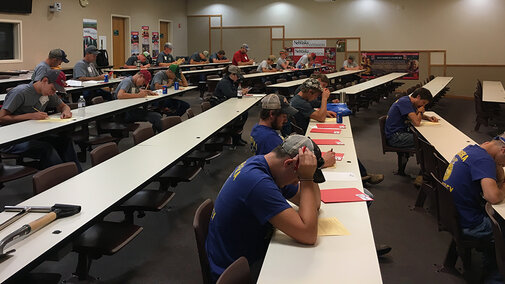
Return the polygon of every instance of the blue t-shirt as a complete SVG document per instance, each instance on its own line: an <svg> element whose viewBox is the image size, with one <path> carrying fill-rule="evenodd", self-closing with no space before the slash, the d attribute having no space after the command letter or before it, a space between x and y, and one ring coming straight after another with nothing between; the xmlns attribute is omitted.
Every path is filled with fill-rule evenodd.
<svg viewBox="0 0 505 284"><path fill-rule="evenodd" d="M405 122L408 118L408 114L413 112L414 113L417 111L411 101L409 96L403 96L394 103L390 108L387 117L385 127L385 133L387 138L390 138L394 133L399 132L407 132L407 125Z"/></svg>
<svg viewBox="0 0 505 284"><path fill-rule="evenodd" d="M206 241L206 249L209 261L212 278L216 281L226 268L238 258L244 255L251 264L261 257L266 250L272 230L269 220L281 212L291 207L285 200L294 196L296 192L287 188L279 189L272 177L269 167L263 155L258 155L250 158L235 169L224 184L216 200L209 225L208 235Z"/></svg>
<svg viewBox="0 0 505 284"><path fill-rule="evenodd" d="M451 192L457 209L459 213L460 225L464 228L473 228L482 223L483 219L486 214L483 206L485 202L481 195L482 195L481 179L486 178L491 178L496 180L496 165L492 157L488 154L486 150L477 145L469 145L457 154L450 163L445 173L443 180L446 186Z"/></svg>
<svg viewBox="0 0 505 284"><path fill-rule="evenodd" d="M195 52L190 58L190 60L192 60L196 62L202 62L207 60L201 58L200 55L200 53L199 52Z"/></svg>
<svg viewBox="0 0 505 284"><path fill-rule="evenodd" d="M281 137L273 128L262 125L257 124L252 128L251 135L251 151L258 155L264 155L270 152L275 148L281 144L282 144L283 140Z"/></svg>
<svg viewBox="0 0 505 284"><path fill-rule="evenodd" d="M219 58L217 53L218 52L214 53L211 55L210 55L209 59L210 63L215 63L214 60L223 60L227 60L227 57L223 55L224 56L220 59Z"/></svg>

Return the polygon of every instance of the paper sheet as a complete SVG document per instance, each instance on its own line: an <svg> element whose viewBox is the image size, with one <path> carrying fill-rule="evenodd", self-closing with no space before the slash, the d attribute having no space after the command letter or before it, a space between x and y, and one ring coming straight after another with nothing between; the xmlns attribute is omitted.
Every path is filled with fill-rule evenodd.
<svg viewBox="0 0 505 284"><path fill-rule="evenodd" d="M359 179L351 172L332 172L324 171L325 170L322 171L324 176L327 181L354 181Z"/></svg>
<svg viewBox="0 0 505 284"><path fill-rule="evenodd" d="M66 122L75 121L78 119L74 118L68 118L64 119L60 118L49 118L42 120L38 120L36 121L43 122Z"/></svg>
<svg viewBox="0 0 505 284"><path fill-rule="evenodd" d="M334 217L329 217L331 218L319 218L318 221L318 236L325 236L346 235L350 235L350 233L338 219Z"/></svg>
<svg viewBox="0 0 505 284"><path fill-rule="evenodd" d="M66 83L68 86L73 87L78 87L82 86L82 81L74 80L67 80Z"/></svg>

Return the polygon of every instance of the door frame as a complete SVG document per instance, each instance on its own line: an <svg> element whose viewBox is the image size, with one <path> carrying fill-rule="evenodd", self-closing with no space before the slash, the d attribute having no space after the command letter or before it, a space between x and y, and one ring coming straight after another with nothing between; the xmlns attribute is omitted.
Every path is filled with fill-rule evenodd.
<svg viewBox="0 0 505 284"><path fill-rule="evenodd" d="M111 45L111 58L113 63L114 61L113 43L114 45L113 36L113 18L115 17L119 18L123 18L127 21L127 25L125 25L125 48L126 46L125 55L126 59L130 57L131 53L131 17L127 15L111 14L111 41L110 39Z"/></svg>
<svg viewBox="0 0 505 284"><path fill-rule="evenodd" d="M161 33L161 22L165 22L170 23L170 38L166 41L173 44L173 40L172 42L173 36L173 22L172 20L160 19L158 21L158 32ZM162 48L164 47L160 46L160 52L164 49Z"/></svg>

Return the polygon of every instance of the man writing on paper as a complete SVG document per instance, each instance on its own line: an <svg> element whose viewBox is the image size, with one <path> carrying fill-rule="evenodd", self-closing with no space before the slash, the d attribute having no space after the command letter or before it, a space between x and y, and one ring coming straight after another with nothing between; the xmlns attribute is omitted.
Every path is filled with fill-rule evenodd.
<svg viewBox="0 0 505 284"><path fill-rule="evenodd" d="M141 89L139 88L146 85L148 86L151 79L151 75L149 71L145 70L141 70L134 75L123 79L119 84L114 93L115 99L124 99L143 98L149 95L158 95L150 90ZM147 110L141 107L130 109L125 113L124 118L125 122L130 123L141 121L147 121L151 123L155 131L160 132L162 131L161 117L162 118L160 113Z"/></svg>
<svg viewBox="0 0 505 284"><path fill-rule="evenodd" d="M66 54L63 50L59 49L54 49L50 51L47 59L41 62L36 66L32 75L31 79L33 82L40 81L46 73L46 71L59 66L62 62L66 63L70 62L69 61Z"/></svg>
<svg viewBox="0 0 505 284"><path fill-rule="evenodd" d="M178 65L182 64L185 60L184 58L180 58L180 59L176 61L171 53L172 53L173 47L172 43L166 42L164 46L164 50L158 55L156 64L159 66L164 66L162 67L168 66L172 64L176 64Z"/></svg>
<svg viewBox="0 0 505 284"><path fill-rule="evenodd" d="M408 125L404 122L409 121L415 126L420 126L421 122L423 119L434 122L438 122L438 118L424 115L425 110L424 107L433 99L431 92L424 88L418 88L409 96L404 96L397 100L389 109L385 125L385 134L387 142L390 146L401 148L414 148L415 145L413 133L409 132ZM404 170L409 158L408 153L398 153L398 154L402 160L398 175L405 175Z"/></svg>
<svg viewBox="0 0 505 284"><path fill-rule="evenodd" d="M505 189L503 168L505 165L505 133L496 137L492 140L479 145L469 145L455 155L448 167L443 178L444 185L450 191L454 201L455 206L459 214L459 222L464 235L486 241L493 242L493 233L491 220L487 215L483 206L486 201L492 204L497 204L503 201L505 197ZM488 249L483 250L484 260L484 268L490 272L496 269L496 258L492 246Z"/></svg>
<svg viewBox="0 0 505 284"><path fill-rule="evenodd" d="M272 67L272 63L273 64L275 60L275 56L273 55L269 55L267 59L262 61L258 66L257 69L258 72L277 72L277 69Z"/></svg>
<svg viewBox="0 0 505 284"><path fill-rule="evenodd" d="M353 55L349 55L348 59L343 62L343 69L348 70L358 70L362 68L359 66L358 65L356 61L355 62L355 58Z"/></svg>
<svg viewBox="0 0 505 284"><path fill-rule="evenodd" d="M249 50L249 48L247 44L245 42L237 52L235 52L235 53L232 60L232 65L240 66L243 65L253 65L254 61L248 57L247 53Z"/></svg>
<svg viewBox="0 0 505 284"><path fill-rule="evenodd" d="M293 68L289 66L289 61L286 59L288 54L286 50L285 51L284 49L279 52L280 56L277 61L276 64L276 69L279 70L284 70L291 69Z"/></svg>
<svg viewBox="0 0 505 284"><path fill-rule="evenodd" d="M132 55L132 56L128 58L123 68L130 69L135 69L137 68L137 64L141 65L141 68L147 68L151 67L148 61L146 56L142 53L141 53L137 55Z"/></svg>
<svg viewBox="0 0 505 284"><path fill-rule="evenodd" d="M93 45L89 45L85 50L85 54L84 58L76 63L73 69L73 76L76 80L83 81L103 81L105 77L105 74L100 74L96 66L96 59L99 52L97 48ZM84 98L89 102L93 97L98 96L102 96L106 100L112 100L112 94L102 89L95 89L97 90L85 91L82 92Z"/></svg>
<svg viewBox="0 0 505 284"><path fill-rule="evenodd" d="M188 83L185 77L180 70L179 66L175 64L171 64L167 70L161 70L156 73L150 85L150 90L156 90L161 89L165 86L169 87L169 88L173 86L175 82L178 82L181 87L187 87ZM169 98L157 103L163 113L167 113L167 115L173 115L182 116L190 106L187 102L177 99Z"/></svg>
<svg viewBox="0 0 505 284"><path fill-rule="evenodd" d="M316 55L315 53L309 53L311 54L306 54L301 57L300 58L296 64L296 67L300 69L306 68L310 67L315 63Z"/></svg>
<svg viewBox="0 0 505 284"><path fill-rule="evenodd" d="M61 114L60 119L71 118L72 114L69 107L56 95L56 91L64 92L65 75L62 71L48 69L40 80L26 84L19 85L8 92L4 103L0 112L0 125L6 125L27 120L43 120L48 118L48 114L44 111L48 108L55 107ZM40 160L40 168L42 169L65 162L75 162L79 170L82 171L82 169L76 155L73 144L72 139L61 134L57 135L49 135L38 139L20 143L0 149L1 152L7 153L16 154Z"/></svg>
<svg viewBox="0 0 505 284"><path fill-rule="evenodd" d="M317 183L324 182L324 177L318 168L323 164L319 149L309 138L299 135L292 135L271 152L265 155L253 156L238 166L231 174L223 186L216 200L209 225L206 247L213 283L232 262L244 255L252 265L264 256L274 226L300 243L311 245L317 241L317 213L320 206L320 191ZM289 204L286 199L290 200L299 206L299 210L295 211ZM299 184L299 189L293 186Z"/></svg>
<svg viewBox="0 0 505 284"><path fill-rule="evenodd" d="M229 62L229 61L225 55L225 51L224 50L220 50L217 52L212 54L209 59L210 61L210 63L225 63Z"/></svg>
<svg viewBox="0 0 505 284"><path fill-rule="evenodd" d="M205 64L209 63L208 59L209 52L205 50L206 51L199 52L195 52L190 58L190 64Z"/></svg>

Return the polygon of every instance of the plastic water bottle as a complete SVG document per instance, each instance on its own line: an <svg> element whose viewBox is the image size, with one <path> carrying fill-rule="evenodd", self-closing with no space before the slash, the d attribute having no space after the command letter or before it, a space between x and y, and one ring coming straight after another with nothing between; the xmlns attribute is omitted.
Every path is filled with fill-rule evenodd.
<svg viewBox="0 0 505 284"><path fill-rule="evenodd" d="M86 102L83 96L81 95L79 99L77 104L78 106L78 116L80 117L84 117L85 115L85 108Z"/></svg>
<svg viewBox="0 0 505 284"><path fill-rule="evenodd" d="M240 84L237 89L237 98L242 99L242 89Z"/></svg>

